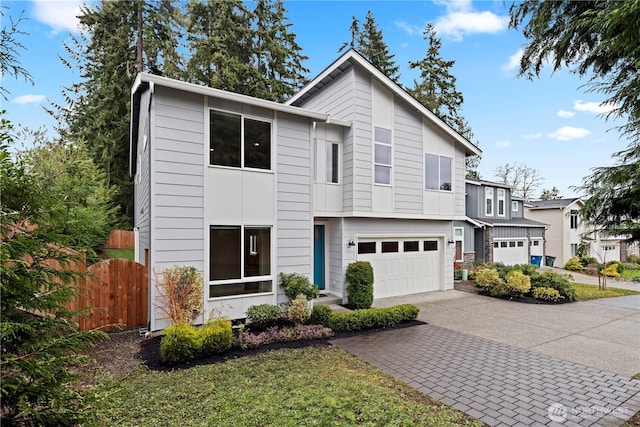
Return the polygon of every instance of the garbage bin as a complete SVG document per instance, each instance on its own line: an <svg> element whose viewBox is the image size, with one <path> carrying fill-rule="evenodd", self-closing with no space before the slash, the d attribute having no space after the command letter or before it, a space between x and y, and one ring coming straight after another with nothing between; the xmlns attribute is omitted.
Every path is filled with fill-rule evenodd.
<svg viewBox="0 0 640 427"><path fill-rule="evenodd" d="M549 267L553 267L556 257L552 256L545 256L545 266Z"/></svg>
<svg viewBox="0 0 640 427"><path fill-rule="evenodd" d="M531 256L530 259L530 263L540 268L542 260L542 256Z"/></svg>
<svg viewBox="0 0 640 427"><path fill-rule="evenodd" d="M461 275L462 273L462 275L461 279L466 281L467 279L468 281L468 271L467 269L463 269Z"/></svg>

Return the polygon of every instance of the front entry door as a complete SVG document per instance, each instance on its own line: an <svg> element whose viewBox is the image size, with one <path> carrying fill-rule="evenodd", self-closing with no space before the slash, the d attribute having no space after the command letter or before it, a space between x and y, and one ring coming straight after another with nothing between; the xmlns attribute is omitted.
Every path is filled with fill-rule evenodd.
<svg viewBox="0 0 640 427"><path fill-rule="evenodd" d="M318 287L321 290L325 289L325 226L316 224L314 227L314 282Z"/></svg>

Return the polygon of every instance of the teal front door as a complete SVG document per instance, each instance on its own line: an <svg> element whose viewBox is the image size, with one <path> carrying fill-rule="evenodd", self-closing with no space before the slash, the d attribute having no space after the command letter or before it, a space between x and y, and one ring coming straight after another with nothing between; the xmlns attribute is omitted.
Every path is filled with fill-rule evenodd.
<svg viewBox="0 0 640 427"><path fill-rule="evenodd" d="M316 224L314 227L314 282L319 288L321 290L325 289L325 226Z"/></svg>

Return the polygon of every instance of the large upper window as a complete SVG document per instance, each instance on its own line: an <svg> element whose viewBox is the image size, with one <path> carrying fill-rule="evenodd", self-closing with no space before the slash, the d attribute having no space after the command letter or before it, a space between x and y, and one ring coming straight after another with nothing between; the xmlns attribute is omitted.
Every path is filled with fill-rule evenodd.
<svg viewBox="0 0 640 427"><path fill-rule="evenodd" d="M236 114L210 110L210 164L224 166L263 169L271 169L271 126L269 122L251 119Z"/></svg>
<svg viewBox="0 0 640 427"><path fill-rule="evenodd" d="M577 229L578 227L578 211L576 210L571 210L570 215L570 228L573 229Z"/></svg>
<svg viewBox="0 0 640 427"><path fill-rule="evenodd" d="M505 216L505 207L506 191L503 189L498 189L497 192L497 204L498 216Z"/></svg>
<svg viewBox="0 0 640 427"><path fill-rule="evenodd" d="M210 226L210 282L218 283L210 283L209 294L211 298L215 297L266 292L271 292L272 288L271 263L271 240L269 227L214 226Z"/></svg>
<svg viewBox="0 0 640 427"><path fill-rule="evenodd" d="M494 193L493 188L489 187L485 188L485 215L490 216L494 215L493 214L493 197Z"/></svg>
<svg viewBox="0 0 640 427"><path fill-rule="evenodd" d="M375 127L374 132L374 183L390 185L391 183L392 155L392 141L391 130L383 128Z"/></svg>
<svg viewBox="0 0 640 427"><path fill-rule="evenodd" d="M452 158L448 157L440 156L429 154L425 154L425 189L451 191L452 189Z"/></svg>

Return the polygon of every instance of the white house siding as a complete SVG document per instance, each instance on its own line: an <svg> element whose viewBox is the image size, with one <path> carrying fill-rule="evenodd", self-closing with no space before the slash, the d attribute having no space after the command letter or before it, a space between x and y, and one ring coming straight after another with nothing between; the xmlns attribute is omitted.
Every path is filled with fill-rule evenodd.
<svg viewBox="0 0 640 427"><path fill-rule="evenodd" d="M393 172L395 211L399 213L421 214L423 209L423 162L422 121L404 102L395 102L394 117L395 130L394 128L393 153L394 157Z"/></svg>
<svg viewBox="0 0 640 427"><path fill-rule="evenodd" d="M151 91L147 90L141 94L138 128L137 155L136 163L137 167L135 179L134 194L134 225L138 230L138 240L136 244L137 249L136 254L137 256L136 261L140 263L144 263L145 250L150 248L150 161L151 143L149 107L151 102Z"/></svg>
<svg viewBox="0 0 640 427"><path fill-rule="evenodd" d="M453 191L425 190L423 197L423 213L432 217L439 217L444 220L450 218L456 214L455 204L456 196ZM445 137L446 136L429 121L423 118L422 125L423 158L425 153L441 156L449 157L455 159L456 155L456 149L453 142ZM452 178L454 182L460 179L464 180L464 175L458 176L453 175ZM459 173L459 169L454 167L453 173Z"/></svg>
<svg viewBox="0 0 640 427"><path fill-rule="evenodd" d="M463 148L460 144L456 144L454 153L453 166L453 178L454 206L455 215L460 216L466 215L466 188L465 179L466 173L465 169L466 161L465 152Z"/></svg>
<svg viewBox="0 0 640 427"><path fill-rule="evenodd" d="M371 212L372 208L373 159L372 154L373 150L372 135L372 92L370 75L358 67L354 65L354 98L350 101L355 103L352 125L353 135L353 153L354 157L353 166L353 211Z"/></svg>
<svg viewBox="0 0 640 427"><path fill-rule="evenodd" d="M157 86L151 127L156 130L151 142L153 152L151 156L152 166L151 174L152 210L151 230L154 241L151 251L152 268L158 272L173 265L186 265L196 267L201 273L204 269L204 240L203 236L204 222L204 147L203 97ZM155 305L151 303L151 330L158 330L166 327L166 321ZM150 288L151 297L155 298L157 292L153 284Z"/></svg>
<svg viewBox="0 0 640 427"><path fill-rule="evenodd" d="M276 192L277 216L277 273L284 272L289 273L293 272L311 276L313 263L313 225L311 159L311 123L307 119L279 113L277 120L277 178ZM277 284L278 292L278 302L284 302L286 298Z"/></svg>
<svg viewBox="0 0 640 427"><path fill-rule="evenodd" d="M442 272L442 285L440 289L444 290L453 289L453 263L444 261L453 259L453 246L446 243L451 236L453 223L449 221L388 219L361 218L345 218L342 236L343 252L343 271L351 263L357 260L357 246L348 246L348 239L368 238L368 239L380 237L401 238L414 236L423 237L431 237L439 240L439 246L443 251L443 257L441 266ZM336 281L341 280L335 284L337 288L341 284L343 299L346 300L347 296L344 275L336 277Z"/></svg>

